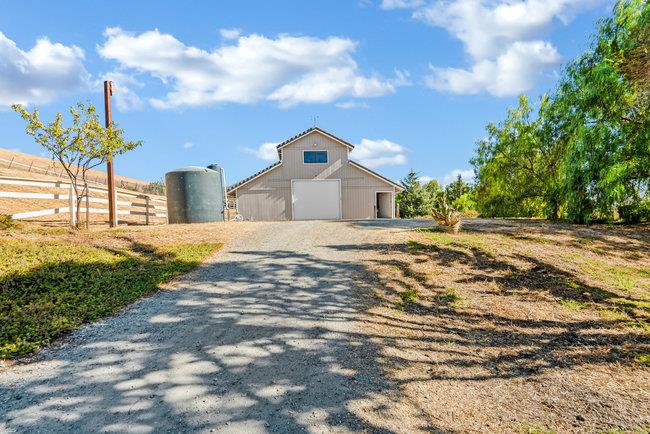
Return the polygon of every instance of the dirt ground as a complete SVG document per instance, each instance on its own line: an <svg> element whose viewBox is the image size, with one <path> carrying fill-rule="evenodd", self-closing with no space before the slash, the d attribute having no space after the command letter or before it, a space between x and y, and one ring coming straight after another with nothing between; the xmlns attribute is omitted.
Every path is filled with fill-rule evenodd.
<svg viewBox="0 0 650 434"><path fill-rule="evenodd" d="M70 231L54 228L23 230L17 237L56 237L107 247L135 241L153 246L169 242L224 241L224 249L206 263L150 297L141 300L119 314L84 327L27 360L0 371L0 432L88 432L92 431L175 432L487 432L537 433L560 432L647 432L650 425L650 381L648 328L650 281L649 227L586 227L520 220L468 220L461 235L440 232L428 221L393 220L344 222L253 222L147 227L124 227L113 230Z"/></svg>
<svg viewBox="0 0 650 434"><path fill-rule="evenodd" d="M393 232L384 244L371 243L348 248L365 251L367 269L361 280L371 297L362 318L364 331L380 349L378 359L386 375L399 385L393 394L377 398L384 407L385 418L374 423L398 432L647 432L650 427L650 371L648 367L650 299L650 233L648 226L622 227L561 225L541 221L469 219L462 233L456 235L430 230Z"/></svg>

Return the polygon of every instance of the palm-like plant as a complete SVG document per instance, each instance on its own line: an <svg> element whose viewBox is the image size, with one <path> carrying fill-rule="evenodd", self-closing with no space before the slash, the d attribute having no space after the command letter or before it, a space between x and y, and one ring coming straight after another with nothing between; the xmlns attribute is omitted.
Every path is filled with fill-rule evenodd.
<svg viewBox="0 0 650 434"><path fill-rule="evenodd" d="M446 193L444 191L440 196L438 200L436 200L432 210L433 219L444 229L449 229L455 234L459 232L462 224L462 214L450 206L447 201Z"/></svg>

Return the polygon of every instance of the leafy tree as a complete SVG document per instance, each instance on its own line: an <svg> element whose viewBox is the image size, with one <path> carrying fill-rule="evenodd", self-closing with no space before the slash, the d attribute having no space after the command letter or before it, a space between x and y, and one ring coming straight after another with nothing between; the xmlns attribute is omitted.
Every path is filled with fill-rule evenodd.
<svg viewBox="0 0 650 434"><path fill-rule="evenodd" d="M554 153L552 147L544 144L540 141L540 119L531 119L532 108L526 96L520 95L518 107L508 109L506 120L499 124L490 123L487 127L488 137L478 142L475 156L470 161L474 167L477 179L476 190L477 206L480 214L491 217L522 216L531 217L542 216L550 194L548 181L553 178L552 172L558 164L552 162ZM541 99L541 105L545 111L549 103L548 96Z"/></svg>
<svg viewBox="0 0 650 434"><path fill-rule="evenodd" d="M647 92L631 75L628 69L630 54L640 50L648 50L647 44L642 46L650 17L650 4L642 0L627 0L616 3L613 16L602 21L592 49L579 57L568 66L553 102L564 116L567 127L567 151L563 164L563 189L568 218L573 221L587 222L595 216L611 218L616 207L641 200L641 196L647 193L650 168L650 122Z"/></svg>
<svg viewBox="0 0 650 434"><path fill-rule="evenodd" d="M16 104L12 106L27 123L26 130L27 134L34 136L36 142L52 154L52 158L57 160L61 164L69 178L76 196L76 216L77 226L80 226L80 206L84 198L89 195L87 172L91 169L106 162L110 158L128 151L140 146L143 142L125 141L123 137L123 131L114 124L107 128L102 126L95 108L92 104L86 106L80 101L75 107L71 107L72 125L64 127L63 116L58 112L54 120L46 124L40 120L40 113L37 108L32 112L27 111L23 106Z"/></svg>
<svg viewBox="0 0 650 434"><path fill-rule="evenodd" d="M650 3L643 0L619 0L614 8L613 15L601 22L592 48L577 58L566 67L556 90L549 96L541 97L536 117L527 98L521 95L518 107L509 109L505 120L498 124L487 124L488 137L478 142L475 155L471 160L476 172L475 196L478 209L485 216L542 216L550 218L566 218L575 222L588 222L594 218L613 218L617 209L626 214L632 209L646 209L634 205L647 201L650 176L650 71L648 67L650 46Z"/></svg>
<svg viewBox="0 0 650 434"><path fill-rule="evenodd" d="M418 180L418 174L412 171L400 182L405 189L397 195L397 202L399 206L401 216L405 218L414 218L429 215L431 211L432 205L430 193L421 184Z"/></svg>
<svg viewBox="0 0 650 434"><path fill-rule="evenodd" d="M470 192L470 186L463 180L461 175L459 174L455 180L448 185L445 189L446 196L448 201L452 203L461 196L465 194Z"/></svg>
<svg viewBox="0 0 650 434"><path fill-rule="evenodd" d="M466 213L470 211L476 211L476 203L473 197L472 192L468 192L463 194L457 198L451 203L451 207L456 210L462 213Z"/></svg>

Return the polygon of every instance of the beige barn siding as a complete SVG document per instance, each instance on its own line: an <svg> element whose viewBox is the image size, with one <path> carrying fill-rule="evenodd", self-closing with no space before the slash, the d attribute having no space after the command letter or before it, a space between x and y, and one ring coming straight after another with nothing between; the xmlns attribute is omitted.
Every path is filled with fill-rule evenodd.
<svg viewBox="0 0 650 434"><path fill-rule="evenodd" d="M341 179L342 213L343 219L366 219L375 218L375 192L380 191L392 191L395 195L395 189L391 184L348 164L348 148L316 131L299 139L283 148L283 160L282 164L237 189L237 200L239 213L247 220L292 220L291 199L291 179ZM303 150L328 150L328 164L303 164Z"/></svg>

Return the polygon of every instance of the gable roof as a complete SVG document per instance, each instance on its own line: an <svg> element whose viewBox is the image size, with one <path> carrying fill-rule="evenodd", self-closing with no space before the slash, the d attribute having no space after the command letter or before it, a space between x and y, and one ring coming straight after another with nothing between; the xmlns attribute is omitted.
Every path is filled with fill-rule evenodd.
<svg viewBox="0 0 650 434"><path fill-rule="evenodd" d="M282 148L314 132L318 132L343 145L351 149L355 147L348 142L337 137L318 127L312 127L292 137L277 145L277 150L279 157Z"/></svg>
<svg viewBox="0 0 650 434"><path fill-rule="evenodd" d="M403 186L376 172L352 160L348 159L348 162L352 165L390 184L400 191L404 190Z"/></svg>
<svg viewBox="0 0 650 434"><path fill-rule="evenodd" d="M317 127L312 127L292 137L277 145L278 156L282 148L314 132L318 132L347 147L352 150L355 146ZM280 160L248 177L228 187L226 192L230 193L242 186L250 182L268 172L281 165L282 161ZM399 191L404 190L403 186L376 172L352 160L348 159L348 162L355 167L393 186Z"/></svg>
<svg viewBox="0 0 650 434"><path fill-rule="evenodd" d="M271 170L281 165L281 161L278 161L273 164L238 182L232 185L227 187L227 192L230 192L247 183L262 175Z"/></svg>

